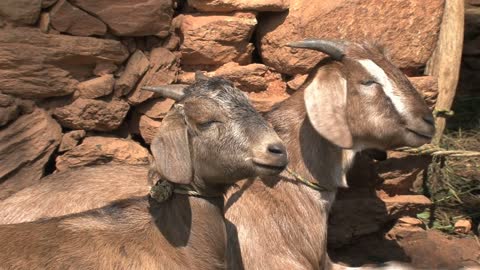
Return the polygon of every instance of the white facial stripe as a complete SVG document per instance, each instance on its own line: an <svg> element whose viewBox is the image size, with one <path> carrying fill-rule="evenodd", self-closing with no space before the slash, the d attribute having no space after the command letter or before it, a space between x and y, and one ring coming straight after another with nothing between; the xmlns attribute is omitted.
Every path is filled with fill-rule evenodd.
<svg viewBox="0 0 480 270"><path fill-rule="evenodd" d="M379 83L383 85L383 89L385 93L390 99L398 112L402 114L406 112L406 107L401 97L395 94L394 89L392 82L388 77L384 70L381 68L371 60L367 59L359 60L359 62Z"/></svg>

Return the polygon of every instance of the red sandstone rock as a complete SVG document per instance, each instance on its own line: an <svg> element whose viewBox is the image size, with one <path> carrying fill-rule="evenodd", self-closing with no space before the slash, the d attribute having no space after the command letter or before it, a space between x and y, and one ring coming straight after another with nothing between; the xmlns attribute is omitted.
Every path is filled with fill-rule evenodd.
<svg viewBox="0 0 480 270"><path fill-rule="evenodd" d="M423 177L423 171L428 168L428 166L432 158L423 156L410 155L400 152L389 152L389 159L377 163L376 168L379 175L383 180L383 182L380 186L380 188L391 196L396 195L407 195L412 193L417 190L416 182L419 177Z"/></svg>
<svg viewBox="0 0 480 270"><path fill-rule="evenodd" d="M409 77L409 79L417 90L422 94L428 106L433 110L434 107L436 103L438 95L438 82L436 78L432 76L423 76L421 77Z"/></svg>
<svg viewBox="0 0 480 270"><path fill-rule="evenodd" d="M60 143L60 145L58 151L61 152L69 151L79 144L80 140L81 140L85 137L86 133L84 130L74 130L64 134Z"/></svg>
<svg viewBox="0 0 480 270"><path fill-rule="evenodd" d="M409 1L395 0L390 1L376 0L332 1L334 0L320 1L297 0L291 2L289 12L280 14L271 14L263 18L258 30L259 36L260 50L264 63L282 73L293 74L304 74L323 58L322 54L302 49L292 49L284 46L289 42L313 37L317 38L344 39L362 42L368 40L377 41L384 44L390 53L394 63L402 68L416 68L424 66L429 59L436 45L445 0L439 0L430 1L418 0Z"/></svg>
<svg viewBox="0 0 480 270"><path fill-rule="evenodd" d="M72 5L66 0L59 0L55 5L50 12L51 24L53 28L61 32L68 33L77 36L82 36L103 35L106 33L107 29L106 25L98 19L90 15L84 11Z"/></svg>
<svg viewBox="0 0 480 270"><path fill-rule="evenodd" d="M262 64L252 64L241 66L237 63L231 62L222 66L216 70L206 74L210 77L217 76L221 76L233 82L236 87L243 91L250 92L265 91L268 87L268 83L269 83L265 77L268 71L268 67Z"/></svg>
<svg viewBox="0 0 480 270"><path fill-rule="evenodd" d="M287 84L289 88L294 90L298 90L300 87L306 80L308 76L309 75L304 75L298 74L300 75L296 75L293 79L288 82L287 83Z"/></svg>
<svg viewBox="0 0 480 270"><path fill-rule="evenodd" d="M182 21L180 30L183 37L183 42L180 47L182 54L182 65L203 65L220 66L231 61L243 64L247 64L251 62L251 54L253 50L253 46L249 41L257 21L253 13L237 13L232 15L201 15L199 14L182 16Z"/></svg>
<svg viewBox="0 0 480 270"><path fill-rule="evenodd" d="M75 98L82 97L80 98L92 99L108 95L113 92L113 88L115 81L113 75L109 74L79 83L76 88L78 89L75 93Z"/></svg>
<svg viewBox="0 0 480 270"><path fill-rule="evenodd" d="M161 124L161 122L162 121L153 119L145 115L142 115L139 120L139 130L140 134L144 140L147 144L150 144L154 137L157 132L157 131Z"/></svg>
<svg viewBox="0 0 480 270"><path fill-rule="evenodd" d="M42 8L47 8L51 6L57 2L57 0L42 0Z"/></svg>
<svg viewBox="0 0 480 270"><path fill-rule="evenodd" d="M142 51L137 50L130 58L125 69L120 77L115 84L115 96L119 97L128 94L136 85L138 81L147 71L149 67L149 61Z"/></svg>
<svg viewBox="0 0 480 270"><path fill-rule="evenodd" d="M151 51L150 56L150 69L145 75L137 86L134 91L132 91L128 97L128 102L133 105L137 105L153 97L154 93L149 91L145 91L141 89L144 86L148 86L165 85L173 83L176 79L178 71L179 60L175 54L164 48L156 48Z"/></svg>
<svg viewBox="0 0 480 270"><path fill-rule="evenodd" d="M38 23L40 31L43 33L49 33L50 27L50 14L47 12L42 12L40 16L39 23Z"/></svg>
<svg viewBox="0 0 480 270"><path fill-rule="evenodd" d="M35 24L40 14L42 0L2 0L0 3L0 18L4 18L15 23L25 25L31 25Z"/></svg>
<svg viewBox="0 0 480 270"><path fill-rule="evenodd" d="M409 217L422 212L433 203L426 197L422 195L397 195L399 196L387 197L386 196L381 198L385 205L389 216L396 217L409 215Z"/></svg>
<svg viewBox="0 0 480 270"><path fill-rule="evenodd" d="M45 34L36 29L26 28L2 29L0 35L0 58L3 62L0 66L0 92L26 98L41 98L67 95L73 92L78 81L90 77L94 65L100 61L110 61L116 63L121 63L128 57L128 53L122 44L118 41L92 38Z"/></svg>
<svg viewBox="0 0 480 270"><path fill-rule="evenodd" d="M24 115L0 130L0 200L26 187L36 183L43 176L45 166L59 143L62 135L60 126L43 110L37 108L32 113Z"/></svg>
<svg viewBox="0 0 480 270"><path fill-rule="evenodd" d="M3 126L9 122L16 119L19 115L20 111L19 110L18 105L13 97L7 95L1 94L0 95L0 127Z"/></svg>
<svg viewBox="0 0 480 270"><path fill-rule="evenodd" d="M151 99L141 104L135 108L135 110L149 117L150 118L159 119L163 119L163 118L171 108L175 101L171 99L159 98L155 99Z"/></svg>
<svg viewBox="0 0 480 270"><path fill-rule="evenodd" d="M80 129L102 131L111 131L117 129L123 121L129 109L129 105L125 101L119 100L112 100L108 102L100 100L78 98L72 103L63 107L56 108L53 114L62 126L74 129Z"/></svg>
<svg viewBox="0 0 480 270"><path fill-rule="evenodd" d="M113 34L120 36L137 36L158 35L164 37L168 35L173 12L172 0L97 0L93 1L89 0L71 0L72 4L77 6L91 14L95 15L101 20L108 25Z"/></svg>
<svg viewBox="0 0 480 270"><path fill-rule="evenodd" d="M472 221L467 219L461 219L457 221L456 221L454 225L454 229L456 233L467 234L471 232L472 228Z"/></svg>
<svg viewBox="0 0 480 270"><path fill-rule="evenodd" d="M62 171L71 168L83 166L103 164L109 163L116 164L127 164L134 165L147 164L149 163L148 159L149 155L148 150L132 140L106 137L95 137L86 137L81 144L75 147L61 156L57 157L56 162L56 167L58 171Z"/></svg>
<svg viewBox="0 0 480 270"><path fill-rule="evenodd" d="M200 11L215 12L226 12L243 10L258 11L280 11L287 10L289 6L289 0L188 0L188 4L193 7Z"/></svg>
<svg viewBox="0 0 480 270"><path fill-rule="evenodd" d="M118 68L114 63L110 62L101 61L97 63L94 70L93 69L93 74L97 76L102 76L108 74L113 74Z"/></svg>

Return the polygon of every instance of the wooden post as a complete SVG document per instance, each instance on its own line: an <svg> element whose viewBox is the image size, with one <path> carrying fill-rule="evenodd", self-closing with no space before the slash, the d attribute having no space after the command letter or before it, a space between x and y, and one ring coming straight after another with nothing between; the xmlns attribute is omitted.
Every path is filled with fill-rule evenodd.
<svg viewBox="0 0 480 270"><path fill-rule="evenodd" d="M426 74L437 77L438 83L438 96L435 110L450 110L454 99L459 78L461 60L463 47L464 25L464 0L446 0L444 12L440 30L439 39L435 50L426 68ZM437 131L431 143L438 144L444 131L446 124L446 119L440 116L436 118L435 123Z"/></svg>

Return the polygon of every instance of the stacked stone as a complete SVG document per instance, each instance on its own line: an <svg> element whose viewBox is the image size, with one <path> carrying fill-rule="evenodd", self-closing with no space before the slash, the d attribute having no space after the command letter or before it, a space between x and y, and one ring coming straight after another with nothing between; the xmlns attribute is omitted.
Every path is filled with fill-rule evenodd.
<svg viewBox="0 0 480 270"><path fill-rule="evenodd" d="M145 145L150 143L163 117L173 104L172 100L162 98L140 89L145 86L193 82L193 71L202 70L209 76L224 75L250 96L259 110L268 110L271 105L286 98L300 86L308 73L325 55L311 51L288 48L285 43L310 37L376 42L384 45L392 61L403 69L425 97L430 106L434 107L437 91L437 78L421 75L436 46L445 0L426 1L422 0L343 0L339 1L275 0L190 0L186 3L168 0L1 0L0 8L0 161L0 199L37 182L46 174L79 166L110 163L147 164L149 155ZM360 171L376 170L374 175L354 173L351 179L357 178L362 184L349 190L356 196L341 196L331 222L343 223L342 212L358 216L359 208L373 215L366 215L358 223L364 227L337 226L346 237L330 237L340 244L346 244L355 236L376 232L394 218L410 214L412 209L421 209L430 203L428 199L412 194L409 186L418 173L418 166L403 174L378 173L378 165L368 158ZM380 192L375 192L376 183L370 184L380 175L385 181ZM401 189L392 188L398 183Z"/></svg>

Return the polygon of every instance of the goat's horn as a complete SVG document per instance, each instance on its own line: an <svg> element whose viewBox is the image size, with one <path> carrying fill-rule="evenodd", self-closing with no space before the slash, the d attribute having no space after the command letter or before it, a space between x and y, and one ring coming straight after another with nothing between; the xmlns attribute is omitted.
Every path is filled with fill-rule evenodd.
<svg viewBox="0 0 480 270"><path fill-rule="evenodd" d="M330 56L336 60L341 60L345 53L345 45L343 42L330 40L308 39L301 41L288 43L287 46L295 48L303 48L315 50L322 52Z"/></svg>
<svg viewBox="0 0 480 270"><path fill-rule="evenodd" d="M162 96L168 98L170 98L176 101L180 100L185 95L184 91L187 86L188 88L188 85L182 84L171 84L173 85L153 86L148 86L142 87L142 90L152 91L153 92L158 93Z"/></svg>

